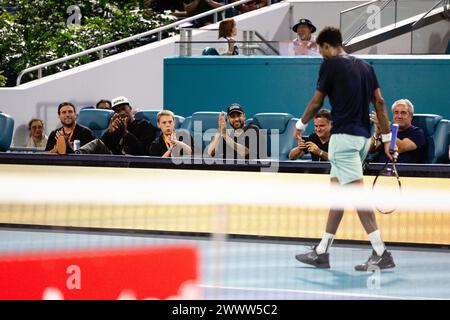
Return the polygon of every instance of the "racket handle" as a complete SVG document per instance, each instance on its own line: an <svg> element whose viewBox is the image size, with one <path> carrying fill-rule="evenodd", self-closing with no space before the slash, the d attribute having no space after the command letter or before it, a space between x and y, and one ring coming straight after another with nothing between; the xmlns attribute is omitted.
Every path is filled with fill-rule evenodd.
<svg viewBox="0 0 450 320"><path fill-rule="evenodd" d="M390 145L389 150L392 155L394 152L398 131L398 124L394 124L396 123L392 124L392 133Z"/></svg>

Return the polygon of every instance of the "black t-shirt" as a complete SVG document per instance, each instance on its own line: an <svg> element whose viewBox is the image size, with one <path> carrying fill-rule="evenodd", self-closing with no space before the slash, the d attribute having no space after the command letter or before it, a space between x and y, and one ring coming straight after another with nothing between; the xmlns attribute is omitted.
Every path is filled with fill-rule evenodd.
<svg viewBox="0 0 450 320"><path fill-rule="evenodd" d="M333 124L331 133L342 133L370 138L369 104L373 101L374 92L379 86L378 81L372 66L366 62L349 55L343 55L324 59L320 68L317 89L329 97L330 103L332 107L331 112Z"/></svg>
<svg viewBox="0 0 450 320"><path fill-rule="evenodd" d="M69 148L67 148L67 153L73 153L73 141L76 140L80 140L80 146L82 146L86 144L95 139L95 137L91 130L89 128L82 126L77 123L76 122L75 127L73 134L70 138ZM62 129L58 128L50 133L45 150L45 151L49 151L53 149L56 143L56 132Z"/></svg>
<svg viewBox="0 0 450 320"><path fill-rule="evenodd" d="M308 141L310 141L317 145L319 149L323 150L324 152L328 152L329 142L329 138L326 143L322 143L320 139L315 132L308 136ZM319 156L312 153L311 154L311 159L314 161L323 161ZM310 152L308 150L304 150L305 155L306 154Z"/></svg>
<svg viewBox="0 0 450 320"><path fill-rule="evenodd" d="M146 119L142 119L138 120L134 120L128 127L128 134L124 136L121 131L116 131L113 133L106 131L101 138L101 139L114 155L119 155L123 154L136 155L147 155L149 148L155 137L155 129Z"/></svg>
<svg viewBox="0 0 450 320"><path fill-rule="evenodd" d="M415 150L410 151L399 154L397 162L402 163L424 163L424 146L426 141L424 132L420 127L411 126L407 129L402 131L398 131L397 137L401 140L407 138L414 142L417 147ZM374 158L376 162L380 162L382 163L388 160L386 155L384 151L384 147L382 146L377 149L378 153L379 151L378 157Z"/></svg>
<svg viewBox="0 0 450 320"><path fill-rule="evenodd" d="M249 149L249 152L245 159L260 159L260 151L259 147L260 143L260 139L259 128L256 126L251 124L244 127L241 134L239 136L237 130L233 130L230 136L237 143L244 146ZM222 137L219 142L217 149L218 151L215 155L215 157L227 159L236 159L241 158L235 149L227 144Z"/></svg>

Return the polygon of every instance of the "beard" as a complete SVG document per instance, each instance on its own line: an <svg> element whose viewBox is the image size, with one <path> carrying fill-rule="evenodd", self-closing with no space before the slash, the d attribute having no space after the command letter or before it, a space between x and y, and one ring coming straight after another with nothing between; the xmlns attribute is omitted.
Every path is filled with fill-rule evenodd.
<svg viewBox="0 0 450 320"><path fill-rule="evenodd" d="M71 127L73 126L75 122L75 118L66 118L62 120L61 119L61 123L64 125L62 126Z"/></svg>

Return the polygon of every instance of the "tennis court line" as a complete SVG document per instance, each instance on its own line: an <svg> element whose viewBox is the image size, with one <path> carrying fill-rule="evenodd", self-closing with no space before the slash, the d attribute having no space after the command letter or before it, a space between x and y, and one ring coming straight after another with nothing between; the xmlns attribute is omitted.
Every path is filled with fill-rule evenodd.
<svg viewBox="0 0 450 320"><path fill-rule="evenodd" d="M213 286L214 285L205 285L201 284L198 286L202 288L215 289L220 289L242 291L280 292L309 294L331 296L338 296L360 298L374 298L383 299L406 300L449 300L444 298L428 297L413 297L415 296L408 297L396 296L378 295L364 294L352 293L338 292L322 291L300 290L287 289L265 288L241 287Z"/></svg>

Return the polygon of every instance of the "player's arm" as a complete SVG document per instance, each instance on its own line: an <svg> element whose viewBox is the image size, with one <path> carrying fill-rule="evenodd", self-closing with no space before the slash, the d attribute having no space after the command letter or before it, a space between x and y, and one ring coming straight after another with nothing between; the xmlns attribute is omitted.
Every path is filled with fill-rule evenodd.
<svg viewBox="0 0 450 320"><path fill-rule="evenodd" d="M306 125L314 116L320 109L323 105L323 102L326 95L319 90L316 90L314 95L308 104L302 116L299 121L300 122L304 125ZM302 131L296 124L296 128L294 131L294 138L298 138L299 135L303 132L305 128Z"/></svg>
<svg viewBox="0 0 450 320"><path fill-rule="evenodd" d="M373 103L375 108L376 114L378 120L379 126L381 132L382 138L390 133L389 122L386 105L382 96L380 88L376 88L374 92ZM385 151L386 155L391 159L393 159L389 151L390 139L388 140L383 139Z"/></svg>

